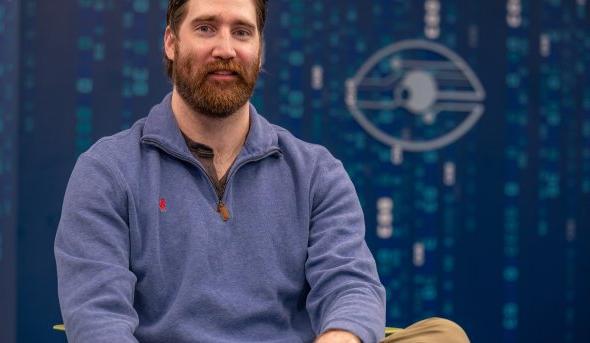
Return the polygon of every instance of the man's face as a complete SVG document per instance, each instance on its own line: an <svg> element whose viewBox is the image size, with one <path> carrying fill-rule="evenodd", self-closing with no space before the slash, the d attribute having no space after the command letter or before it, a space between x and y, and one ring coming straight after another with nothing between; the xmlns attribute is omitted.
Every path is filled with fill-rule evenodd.
<svg viewBox="0 0 590 343"><path fill-rule="evenodd" d="M260 67L261 39L257 28L256 13L253 0L190 0L187 5L187 14L178 31L177 37L171 41L168 32L166 40L166 52L169 58L173 60L173 79L177 92L193 110L209 116L221 118L229 116L245 104L252 94ZM173 51L173 58L169 55Z"/></svg>

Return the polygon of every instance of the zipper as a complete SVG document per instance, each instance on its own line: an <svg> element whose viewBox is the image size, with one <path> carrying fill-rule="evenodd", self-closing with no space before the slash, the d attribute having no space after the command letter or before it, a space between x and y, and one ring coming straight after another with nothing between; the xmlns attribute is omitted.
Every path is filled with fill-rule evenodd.
<svg viewBox="0 0 590 343"><path fill-rule="evenodd" d="M231 169L226 182L226 187L221 197L217 197L217 192L210 177L204 168L198 163L186 158L182 155L168 149L155 140L148 138L143 138L143 141L153 145L159 148L167 153L200 169L207 177L210 188L217 199L216 205L217 211L224 222L228 221L231 217L230 213L224 202L225 195L233 174L240 168L247 163L259 161L267 157L281 151L277 148L274 148L263 155L247 159L241 162L233 168Z"/></svg>
<svg viewBox="0 0 590 343"><path fill-rule="evenodd" d="M219 200L217 207L217 211L220 215L223 221L226 222L228 219L229 221L230 215L229 210L228 210L223 201Z"/></svg>
<svg viewBox="0 0 590 343"><path fill-rule="evenodd" d="M228 177L227 176L226 187L221 197L219 200L217 206L217 210L221 217L224 222L230 219L230 213L228 209L223 200L231 183L230 183L233 176L237 171L241 167L248 163L259 161L276 153L281 151L277 148L274 148L263 155L255 157L250 158L242 161L233 168L230 169Z"/></svg>

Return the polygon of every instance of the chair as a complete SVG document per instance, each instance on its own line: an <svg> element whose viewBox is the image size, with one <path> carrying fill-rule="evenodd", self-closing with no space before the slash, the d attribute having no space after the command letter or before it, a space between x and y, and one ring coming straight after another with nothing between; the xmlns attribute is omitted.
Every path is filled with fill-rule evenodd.
<svg viewBox="0 0 590 343"><path fill-rule="evenodd" d="M391 327L386 327L385 330L385 337L387 337L392 334L402 329ZM64 324L58 324L53 326L53 330L63 332L65 332L65 328Z"/></svg>

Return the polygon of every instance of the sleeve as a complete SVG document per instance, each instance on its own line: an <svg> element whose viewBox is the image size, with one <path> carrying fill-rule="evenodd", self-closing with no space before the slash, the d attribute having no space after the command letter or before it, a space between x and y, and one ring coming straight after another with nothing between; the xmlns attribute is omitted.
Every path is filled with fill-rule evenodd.
<svg viewBox="0 0 590 343"><path fill-rule="evenodd" d="M57 270L59 301L69 343L119 342L123 343L138 342L133 334L138 324L138 317L133 307L133 300L136 278L129 268L129 236L127 204L127 196L122 183L107 165L87 155L82 154L76 163L67 187L54 246Z"/></svg>
<svg viewBox="0 0 590 343"><path fill-rule="evenodd" d="M353 185L341 163L326 152L329 156L321 159L312 179L312 205L306 274L310 289L306 303L314 331L319 334L331 329L342 329L354 333L365 343L377 342L384 337L385 317L385 291L378 277L375 261L365 242L365 230L363 213Z"/></svg>

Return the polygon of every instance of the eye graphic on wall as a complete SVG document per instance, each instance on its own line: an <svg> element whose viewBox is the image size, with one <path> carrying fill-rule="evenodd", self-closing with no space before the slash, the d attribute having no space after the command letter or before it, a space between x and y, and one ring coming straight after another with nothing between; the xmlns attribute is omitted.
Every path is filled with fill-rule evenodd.
<svg viewBox="0 0 590 343"><path fill-rule="evenodd" d="M484 111L485 90L475 74L466 62L454 52L440 44L422 40L406 40L386 47L378 51L365 62L354 76L346 82L346 103L351 113L358 122L372 137L391 147L400 154L402 150L415 152L434 150L448 145L457 140L472 128L482 115Z"/></svg>

